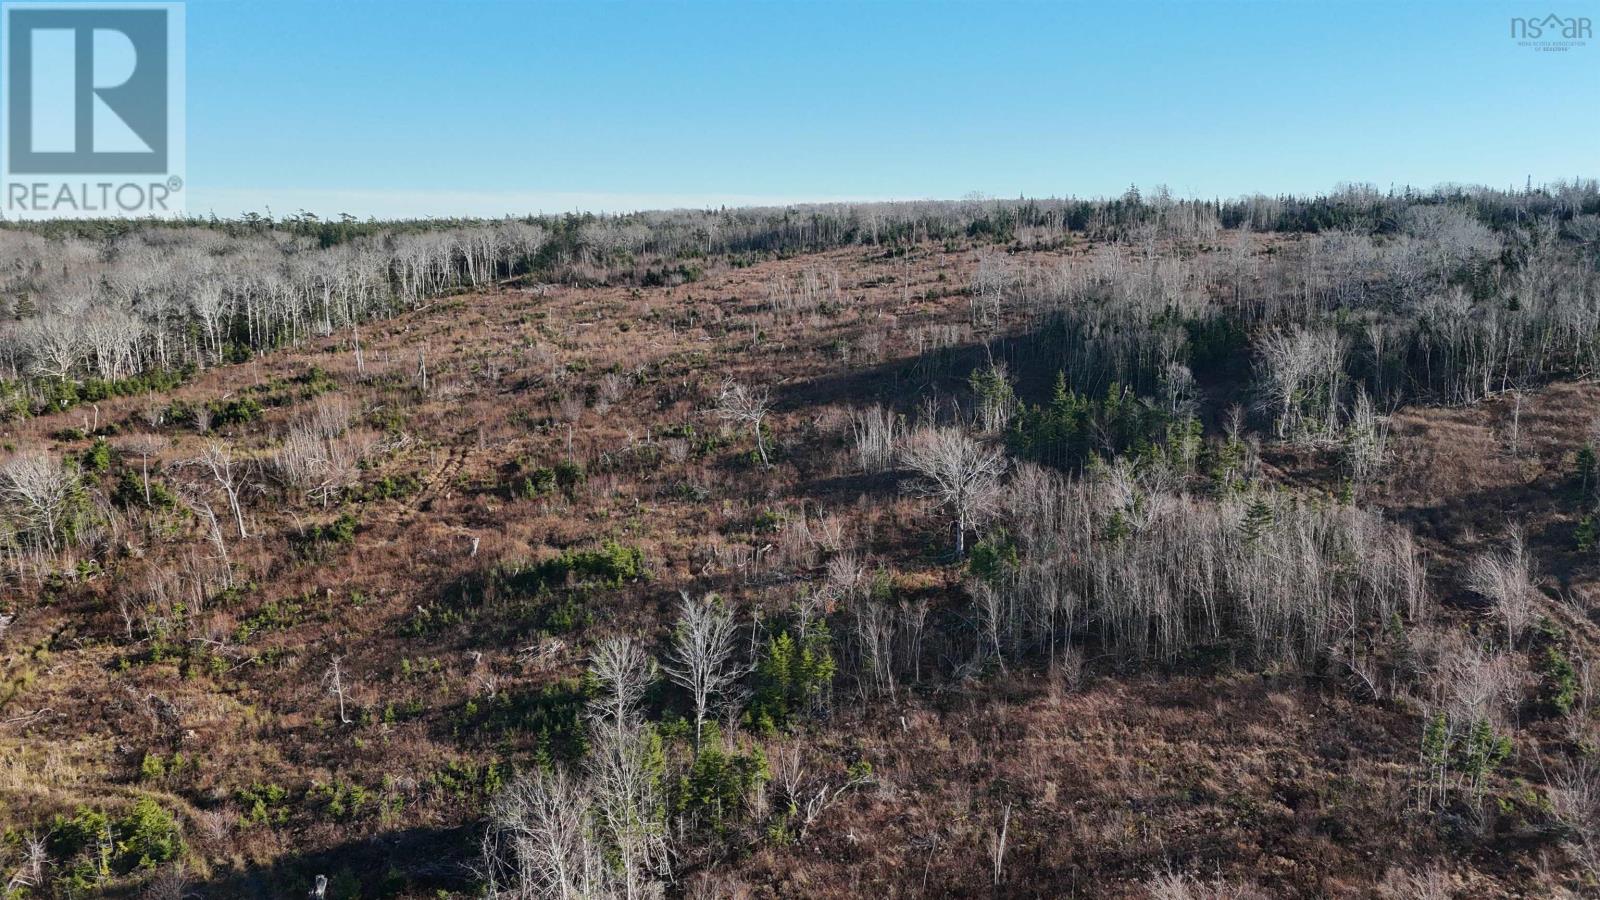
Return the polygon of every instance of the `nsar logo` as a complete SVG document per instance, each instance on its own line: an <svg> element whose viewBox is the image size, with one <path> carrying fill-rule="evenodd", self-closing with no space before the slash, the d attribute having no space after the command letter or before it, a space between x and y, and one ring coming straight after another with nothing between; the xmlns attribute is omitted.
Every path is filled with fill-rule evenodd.
<svg viewBox="0 0 1600 900"><path fill-rule="evenodd" d="M1510 19L1510 35L1519 45L1542 51L1564 52L1585 46L1587 41L1592 38L1592 21L1586 17L1563 17L1552 13L1541 18L1514 17Z"/></svg>

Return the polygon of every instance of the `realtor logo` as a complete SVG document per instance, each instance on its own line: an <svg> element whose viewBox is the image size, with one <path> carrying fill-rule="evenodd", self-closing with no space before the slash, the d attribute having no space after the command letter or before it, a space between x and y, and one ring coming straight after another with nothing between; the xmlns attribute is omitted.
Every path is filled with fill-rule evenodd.
<svg viewBox="0 0 1600 900"><path fill-rule="evenodd" d="M181 213L183 108L183 6L179 3L75 4L7 2L0 10L0 53L4 53L4 151L5 213L21 217L52 216L92 217Z"/></svg>

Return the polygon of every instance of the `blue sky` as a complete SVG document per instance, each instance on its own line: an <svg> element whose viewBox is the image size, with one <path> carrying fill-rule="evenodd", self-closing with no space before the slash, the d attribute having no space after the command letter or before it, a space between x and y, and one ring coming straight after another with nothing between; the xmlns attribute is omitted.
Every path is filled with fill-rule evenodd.
<svg viewBox="0 0 1600 900"><path fill-rule="evenodd" d="M193 0L187 4L189 211L235 215L245 209L388 215L448 215L820 200L1118 193L1131 183L1197 196L1326 191L1342 180L1426 186L1448 181L1505 185L1600 174L1600 41L1564 54L1520 48L1509 35L1509 17L1551 11L1522 4L1356 2L974 3L936 2L589 2ZM1600 1L1551 0L1553 11L1600 20Z"/></svg>

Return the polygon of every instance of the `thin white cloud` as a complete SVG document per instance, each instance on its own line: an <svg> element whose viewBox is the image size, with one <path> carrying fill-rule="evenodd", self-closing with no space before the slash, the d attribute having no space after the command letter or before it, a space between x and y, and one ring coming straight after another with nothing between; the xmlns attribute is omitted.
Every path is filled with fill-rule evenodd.
<svg viewBox="0 0 1600 900"><path fill-rule="evenodd" d="M612 213L659 209L782 205L823 202L861 202L888 198L852 196L788 196L743 194L644 193L533 191L475 192L470 191L346 190L286 188L199 188L192 186L187 203L188 214L234 217L246 212L271 213L280 217L305 210L325 218L347 213L359 218L484 217L580 211Z"/></svg>

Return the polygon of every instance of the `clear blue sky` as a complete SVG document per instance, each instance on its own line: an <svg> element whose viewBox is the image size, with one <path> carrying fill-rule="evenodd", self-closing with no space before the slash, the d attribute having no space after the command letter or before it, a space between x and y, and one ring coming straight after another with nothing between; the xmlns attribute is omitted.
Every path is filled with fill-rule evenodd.
<svg viewBox="0 0 1600 900"><path fill-rule="evenodd" d="M1523 3L1267 2L1070 3L832 2L373 2L193 0L187 5L189 211L233 215L245 208L359 214L480 214L824 199L1107 194L1165 183L1180 196L1325 191L1342 181L1428 186L1447 181L1503 185L1600 174L1600 41L1567 53L1534 52L1509 37L1509 16L1551 12L1600 19L1600 1Z"/></svg>

